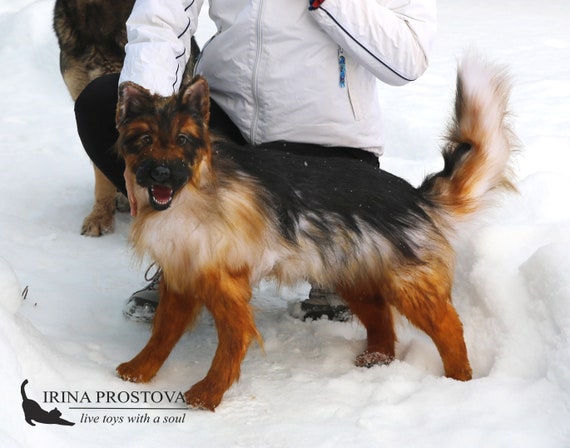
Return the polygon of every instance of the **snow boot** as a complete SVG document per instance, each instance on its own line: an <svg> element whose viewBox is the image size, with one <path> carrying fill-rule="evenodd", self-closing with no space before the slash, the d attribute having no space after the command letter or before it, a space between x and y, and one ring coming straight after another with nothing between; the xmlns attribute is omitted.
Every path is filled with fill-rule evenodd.
<svg viewBox="0 0 570 448"><path fill-rule="evenodd" d="M295 303L290 310L290 314L294 317L303 320L317 320L325 317L333 321L345 322L350 319L352 314L349 308L343 300L334 291L330 291L320 287L312 286L309 294L309 298L303 301Z"/></svg>
<svg viewBox="0 0 570 448"><path fill-rule="evenodd" d="M161 269L157 267L155 273L151 276L148 274L155 265L150 265L145 274L145 280L150 282L147 286L133 293L126 303L123 309L123 314L127 319L138 322L152 323L159 300L159 286L162 275Z"/></svg>

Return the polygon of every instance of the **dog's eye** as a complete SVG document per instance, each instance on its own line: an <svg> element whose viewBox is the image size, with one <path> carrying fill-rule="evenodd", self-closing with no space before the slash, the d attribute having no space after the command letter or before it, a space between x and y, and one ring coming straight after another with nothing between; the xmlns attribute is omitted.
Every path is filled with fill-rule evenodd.
<svg viewBox="0 0 570 448"><path fill-rule="evenodd" d="M149 146L151 145L153 141L151 136L147 134L144 134L140 139L141 143L145 146Z"/></svg>
<svg viewBox="0 0 570 448"><path fill-rule="evenodd" d="M189 139L186 135L182 134L179 134L176 139L176 144L179 146L185 146L189 143Z"/></svg>

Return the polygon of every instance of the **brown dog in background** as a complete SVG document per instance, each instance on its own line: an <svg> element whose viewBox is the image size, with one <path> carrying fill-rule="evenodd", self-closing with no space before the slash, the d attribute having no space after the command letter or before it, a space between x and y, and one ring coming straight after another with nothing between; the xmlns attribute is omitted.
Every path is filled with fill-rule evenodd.
<svg viewBox="0 0 570 448"><path fill-rule="evenodd" d="M65 83L74 102L88 83L101 76L121 72L125 54L124 47L127 41L125 24L136 0L56 0L54 9L53 26L57 37L60 50L60 69ZM116 204L123 204L128 209L126 200L98 168L94 166L95 183L94 192L94 204L90 213L83 221L81 233L90 236L100 236L113 230ZM192 39L192 55L186 69L185 80L190 80L195 60L199 51L197 44Z"/></svg>
<svg viewBox="0 0 570 448"><path fill-rule="evenodd" d="M84 88L93 80L105 74L119 73L122 67L125 54L126 34L125 23L133 7L134 0L56 0L54 11L53 24L60 48L60 71L74 102ZM100 236L113 230L117 191L115 187L98 168L94 166L95 183L94 192L94 204L90 213L83 221L81 233L90 236Z"/></svg>
<svg viewBox="0 0 570 448"><path fill-rule="evenodd" d="M118 149L126 161L131 209L135 217L130 237L138 256L149 256L162 267L161 295L150 340L136 357L116 368L123 379L138 382L150 382L203 306L213 315L218 333L218 347L208 374L185 393L186 402L193 407L215 410L227 389L240 377L240 365L252 340L260 340L250 303L253 285L266 276L281 284L292 284L305 280L334 287L368 331L366 349L355 358L358 367L390 363L395 357L395 334L392 313L393 308L430 336L440 353L446 377L468 381L472 376L461 322L451 300L455 256L450 242L461 223L488 204L492 192L511 188L509 162L515 140L505 120L510 86L502 73L473 54L464 59L458 73L455 113L443 151L444 169L427 177L417 189L400 178L353 159L313 156L290 153L287 146L240 147L212 137L208 131L209 95L206 79L198 77L174 97L161 98L132 83L120 85L117 118L119 132Z"/></svg>

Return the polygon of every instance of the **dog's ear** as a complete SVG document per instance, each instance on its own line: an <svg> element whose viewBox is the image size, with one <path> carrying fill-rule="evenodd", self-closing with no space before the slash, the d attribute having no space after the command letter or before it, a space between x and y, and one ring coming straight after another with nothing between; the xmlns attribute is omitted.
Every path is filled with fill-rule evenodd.
<svg viewBox="0 0 570 448"><path fill-rule="evenodd" d="M198 112L203 119L205 124L209 123L210 105L209 88L206 79L203 77L198 75L192 79L190 83L181 91L180 96L181 106L192 112Z"/></svg>
<svg viewBox="0 0 570 448"><path fill-rule="evenodd" d="M118 128L132 118L138 116L147 111L151 102L151 95L148 90L134 83L128 81L120 84L118 94L118 101L116 113L116 124Z"/></svg>

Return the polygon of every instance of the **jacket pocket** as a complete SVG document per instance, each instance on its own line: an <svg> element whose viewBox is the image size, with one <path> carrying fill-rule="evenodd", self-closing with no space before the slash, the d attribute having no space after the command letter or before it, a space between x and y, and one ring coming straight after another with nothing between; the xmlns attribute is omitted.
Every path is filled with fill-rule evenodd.
<svg viewBox="0 0 570 448"><path fill-rule="evenodd" d="M346 59L346 69L345 79L348 97L352 108L355 120L358 121L366 118L371 108L370 103L378 100L374 96L376 93L376 78L363 67L354 63L348 56Z"/></svg>

